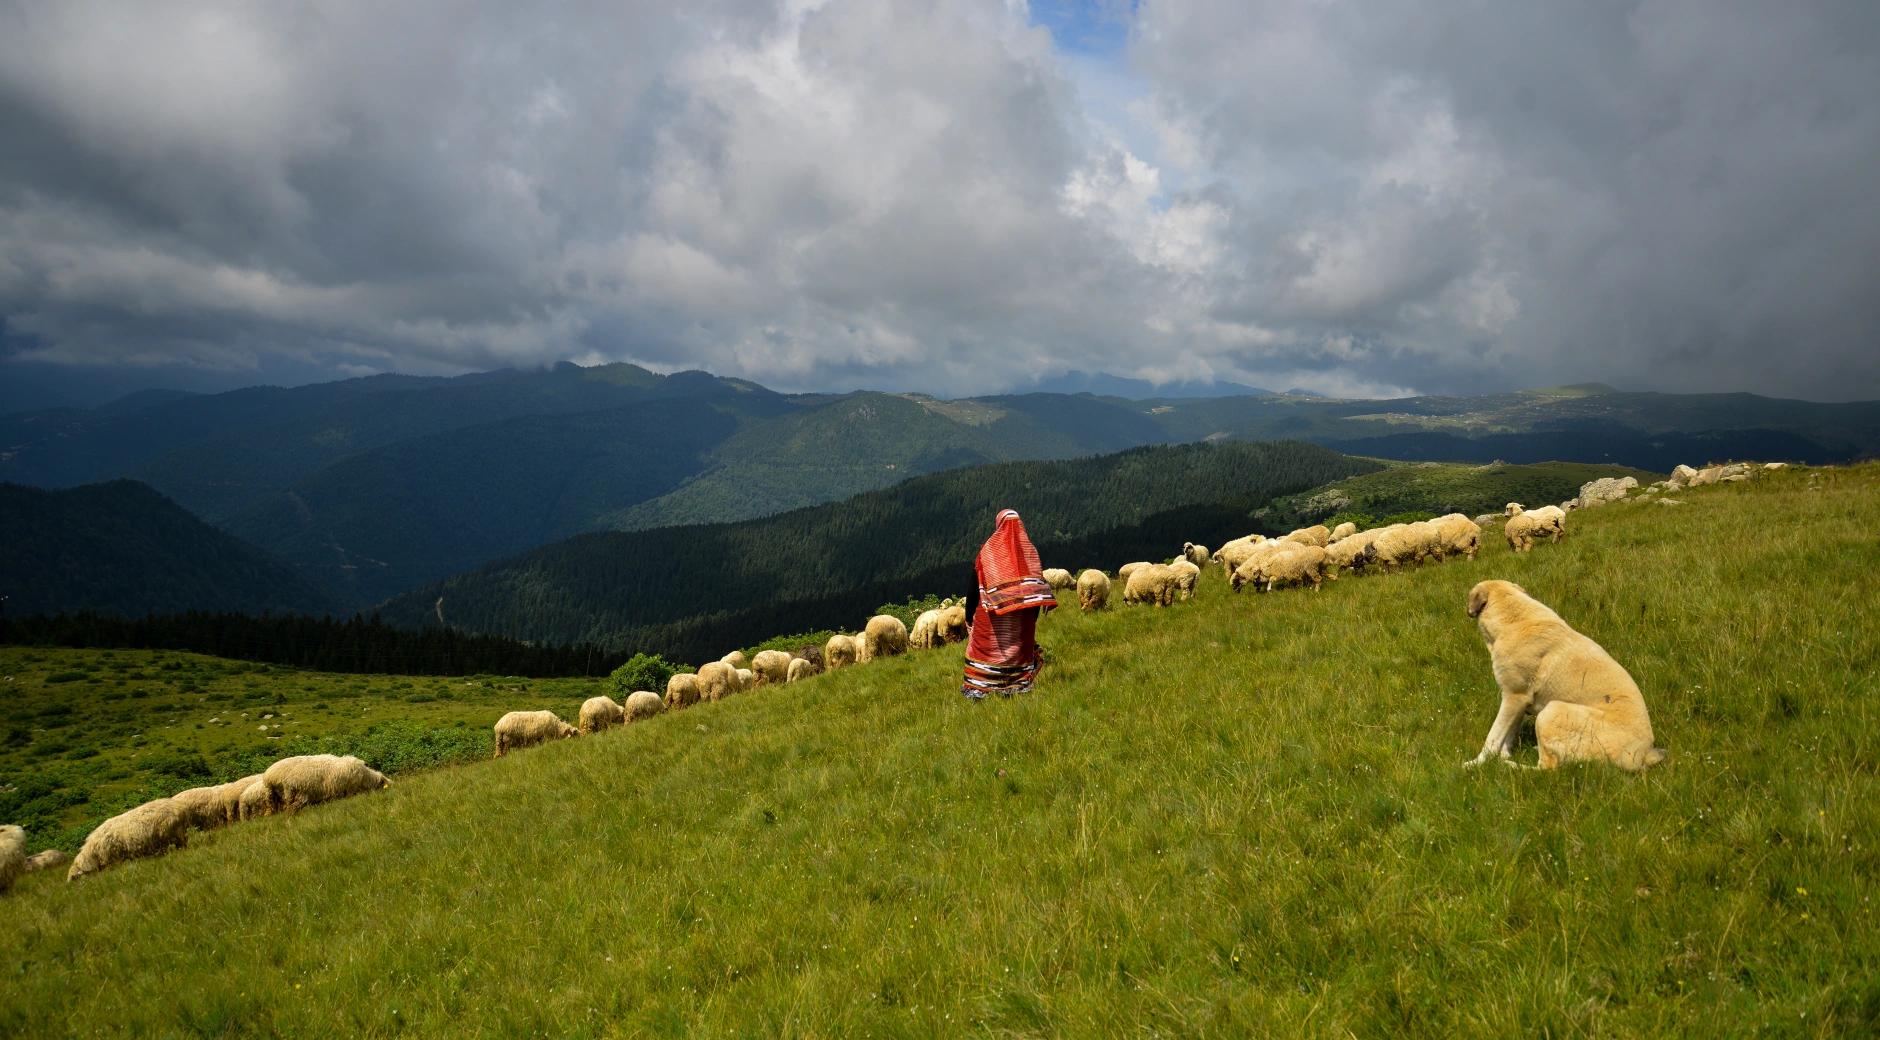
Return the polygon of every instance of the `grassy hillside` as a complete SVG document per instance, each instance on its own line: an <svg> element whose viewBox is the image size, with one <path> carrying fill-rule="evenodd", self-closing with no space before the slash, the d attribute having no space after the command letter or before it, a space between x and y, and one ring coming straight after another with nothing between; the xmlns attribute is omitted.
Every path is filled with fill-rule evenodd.
<svg viewBox="0 0 1880 1040"><path fill-rule="evenodd" d="M1085 616L1063 609L1042 626L1051 664L1029 698L974 705L957 696L958 648L900 658L495 761L410 777L385 793L197 837L190 849L72 884L33 874L5 902L10 927L0 932L0 1031L11 1036L137 1034L696 1036L1005 1035L1869 1035L1880 1028L1880 929L1873 902L1880 870L1879 695L1880 466L1692 491L1681 508L1627 503L1573 515L1569 540L1516 559L1494 541L1476 561L1338 582L1320 593L1230 594L1214 572L1193 604ZM1641 683L1670 763L1641 777L1584 767L1553 774L1459 767L1479 746L1496 707L1486 652L1462 608L1467 587L1488 576L1515 578L1608 648Z"/></svg>
<svg viewBox="0 0 1880 1040"><path fill-rule="evenodd" d="M1659 475L1633 468L1587 463L1551 462L1529 465L1416 463L1399 465L1337 481L1325 487L1276 500L1260 520L1284 529L1315 523L1332 516L1357 514L1381 518L1412 511L1437 515L1458 512L1471 516L1502 512L1507 502L1516 501L1532 506L1557 503L1576 496L1585 483L1605 477L1634 476L1643 486L1659 479Z"/></svg>
<svg viewBox="0 0 1880 1040"><path fill-rule="evenodd" d="M122 480L56 491L0 483L0 613L23 615L85 610L127 616L209 609L259 613L270 610L321 613L335 608L333 599L287 566L257 548L200 521L154 489L134 481Z"/></svg>
<svg viewBox="0 0 1880 1040"><path fill-rule="evenodd" d="M592 642L696 661L774 634L851 624L881 602L931 592L964 594L972 581L971 561L999 508L1018 508L1041 549L1165 558L1178 550L1183 538L1245 533L1252 511L1275 497L1378 468L1309 444L1237 444L1138 448L1118 455L1053 462L1019 462L942 472L841 502L741 523L587 535L554 544L400 597L384 606L386 620L415 628L433 622L440 597L444 622L467 631L557 642Z"/></svg>

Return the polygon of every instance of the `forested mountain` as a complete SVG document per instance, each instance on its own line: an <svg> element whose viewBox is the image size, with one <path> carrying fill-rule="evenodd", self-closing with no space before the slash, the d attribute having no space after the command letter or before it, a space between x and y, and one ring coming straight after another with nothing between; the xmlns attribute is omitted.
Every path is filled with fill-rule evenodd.
<svg viewBox="0 0 1880 1040"><path fill-rule="evenodd" d="M142 479L208 520L286 561L353 608L575 533L745 520L836 500L944 469L1006 461L1071 458L1154 444L1231 440L1303 439L1349 454L1399 459L1599 462L1666 470L1678 463L1731 457L1826 462L1880 452L1880 403L1827 405L1736 395L1630 394L1592 385L1482 396L1357 401L1268 394L1143 400L1052 392L944 401L916 394L781 395L747 382L692 372L661 376L627 364L587 368L565 365L544 371L487 373L453 379L383 376L289 389L259 388L215 395L137 394L103 407L0 417L0 478L51 487L119 477Z"/></svg>
<svg viewBox="0 0 1880 1040"><path fill-rule="evenodd" d="M0 483L0 594L6 614L14 616L84 610L132 617L192 610L323 613L336 607L333 599L288 567L242 541L204 523L148 486L130 480L54 491Z"/></svg>
<svg viewBox="0 0 1880 1040"><path fill-rule="evenodd" d="M583 535L400 597L384 606L386 619L404 626L443 622L464 630L559 642L588 641L695 661L771 635L858 623L878 604L915 594L967 592L972 558L999 508L1018 508L1049 566L1115 566L1132 558L1173 556L1185 539L1224 539L1253 529L1252 512L1271 499L1379 467L1300 442L1139 448L1111 456L1052 462L1016 462L943 472L836 503L740 523Z"/></svg>

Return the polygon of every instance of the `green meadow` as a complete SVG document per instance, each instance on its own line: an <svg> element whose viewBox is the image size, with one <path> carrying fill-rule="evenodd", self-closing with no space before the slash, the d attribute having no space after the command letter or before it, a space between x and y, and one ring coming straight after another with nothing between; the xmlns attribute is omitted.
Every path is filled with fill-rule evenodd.
<svg viewBox="0 0 1880 1040"><path fill-rule="evenodd" d="M1040 628L1049 663L1034 694L974 705L957 695L960 648L912 654L490 761L405 770L386 792L193 836L189 848L72 883L35 873L0 900L0 1035L279 1036L1845 1036L1880 1031L1880 926L1874 906L1880 836L1880 464L1681 492L1674 508L1636 501L1571 514L1567 541L1513 557L1492 527L1478 558L1270 594L1232 594L1214 568L1190 604L1049 615ZM376 719L477 734L506 707L572 708L599 685L314 676L183 656L7 650L7 721L6 784L45 770L97 768L134 787L154 744L213 763L257 748L255 713L277 706L311 734L360 738ZM1670 762L1642 776L1602 768L1465 770L1497 708L1486 652L1463 604L1469 586L1488 576L1516 580L1609 650L1639 680ZM240 727L207 723L230 710L250 712ZM1113 567L1125 561L1046 560L1047 565ZM35 755L50 734L68 749Z"/></svg>

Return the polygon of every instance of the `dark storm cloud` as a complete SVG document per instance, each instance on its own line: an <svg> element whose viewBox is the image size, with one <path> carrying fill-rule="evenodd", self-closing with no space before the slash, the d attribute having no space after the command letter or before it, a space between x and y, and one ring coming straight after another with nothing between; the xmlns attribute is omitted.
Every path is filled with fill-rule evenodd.
<svg viewBox="0 0 1880 1040"><path fill-rule="evenodd" d="M1125 54L1108 52L1120 32L1078 33L1073 8L1052 7L1046 28L999 0L482 6L415 2L396 4L0 4L0 301L8 352L40 362L190 364L222 370L448 371L574 358L714 369L796 389L868 385L979 392L1071 367L1161 378L1217 378L1354 393L1484 389L1585 379L1680 390L1748 388L1807 396L1880 396L1871 356L1880 307L1867 284L1880 244L1880 211L1863 198L1880 157L1880 46L1874 5L1145 3L1134 11Z"/></svg>

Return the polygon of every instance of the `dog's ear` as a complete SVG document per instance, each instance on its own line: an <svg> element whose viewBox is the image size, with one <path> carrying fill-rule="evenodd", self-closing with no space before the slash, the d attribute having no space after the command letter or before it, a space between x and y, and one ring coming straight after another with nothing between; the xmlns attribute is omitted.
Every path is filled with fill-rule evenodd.
<svg viewBox="0 0 1880 1040"><path fill-rule="evenodd" d="M1486 582L1482 582L1473 587L1468 597L1467 604L1467 613L1470 618L1477 618L1486 607L1488 603L1488 590Z"/></svg>

